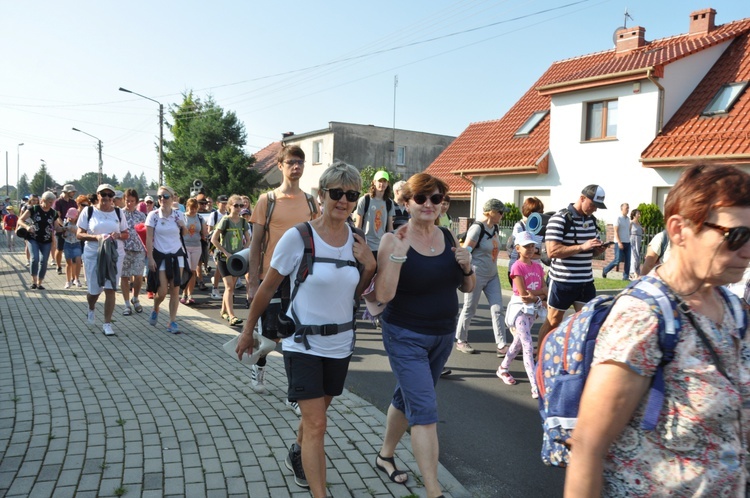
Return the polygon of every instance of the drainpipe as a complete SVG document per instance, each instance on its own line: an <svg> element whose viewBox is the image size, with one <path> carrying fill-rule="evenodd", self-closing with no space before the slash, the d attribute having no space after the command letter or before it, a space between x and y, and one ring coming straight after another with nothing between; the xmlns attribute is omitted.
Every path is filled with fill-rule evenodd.
<svg viewBox="0 0 750 498"><path fill-rule="evenodd" d="M650 81L657 87L659 92L658 99L658 117L657 122L658 128L657 135L661 133L663 129L664 113L665 101L664 97L665 89L652 75L653 71L653 67L649 67L647 70L646 78Z"/></svg>
<svg viewBox="0 0 750 498"><path fill-rule="evenodd" d="M476 189L477 187L474 181L466 176L464 172L460 172L459 175L461 178L470 183L473 187L471 191L470 202L470 214L473 214L474 212L476 200Z"/></svg>

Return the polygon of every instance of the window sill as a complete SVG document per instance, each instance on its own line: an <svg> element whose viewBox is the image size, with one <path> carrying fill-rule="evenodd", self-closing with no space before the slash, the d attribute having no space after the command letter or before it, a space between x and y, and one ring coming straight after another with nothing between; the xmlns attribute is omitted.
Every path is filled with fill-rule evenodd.
<svg viewBox="0 0 750 498"><path fill-rule="evenodd" d="M583 140L578 143L585 144L596 143L609 142L613 142L618 141L618 137L609 137L605 138L599 138L597 139Z"/></svg>

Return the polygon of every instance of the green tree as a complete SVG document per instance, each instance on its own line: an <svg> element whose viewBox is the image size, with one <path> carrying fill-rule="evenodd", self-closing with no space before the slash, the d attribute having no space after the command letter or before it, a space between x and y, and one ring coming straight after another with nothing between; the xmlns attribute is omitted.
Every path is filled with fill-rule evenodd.
<svg viewBox="0 0 750 498"><path fill-rule="evenodd" d="M99 178L97 172L87 172L79 180L70 182L78 186L78 193L85 194L95 193L99 185ZM116 187L119 183L116 176L110 177L103 173L102 178L102 183L107 183Z"/></svg>
<svg viewBox="0 0 750 498"><path fill-rule="evenodd" d="M641 217L640 221L643 228L647 230L649 229L662 230L664 227L664 220L663 215L656 204L650 203L649 204L641 203L637 208L641 213Z"/></svg>
<svg viewBox="0 0 750 498"><path fill-rule="evenodd" d="M47 189L56 185L56 181L50 176L47 170L46 164L42 163L42 164L30 183L30 189L32 193L40 194L44 193Z"/></svg>
<svg viewBox="0 0 750 498"><path fill-rule="evenodd" d="M390 181L389 183L391 186L402 179L402 175L399 173L394 173L386 167L375 168L371 166L367 166L361 169L360 174L362 178L362 195L368 193L374 176L377 171L386 171L390 177Z"/></svg>
<svg viewBox="0 0 750 498"><path fill-rule="evenodd" d="M31 194L31 188L28 181L28 177L26 173L21 175L17 187L21 197Z"/></svg>
<svg viewBox="0 0 750 498"><path fill-rule="evenodd" d="M506 202L505 206L507 210L503 217L502 222L503 225L508 225L513 226L517 222L521 220L522 214L520 210L514 203L510 202Z"/></svg>
<svg viewBox="0 0 750 498"><path fill-rule="evenodd" d="M204 101L194 97L192 91L183 95L183 103L169 107L173 122L169 127L174 140L164 142L164 171L167 184L176 190L178 195L185 197L189 196L192 183L196 178L201 180L207 193L214 197L221 194L250 194L260 179L258 173L249 169L255 160L243 150L246 143L246 134L244 126L232 111L225 111L210 96Z"/></svg>

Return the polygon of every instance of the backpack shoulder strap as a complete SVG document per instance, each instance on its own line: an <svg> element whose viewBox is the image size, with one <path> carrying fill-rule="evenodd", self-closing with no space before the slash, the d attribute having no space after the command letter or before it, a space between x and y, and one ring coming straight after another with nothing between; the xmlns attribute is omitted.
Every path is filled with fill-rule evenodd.
<svg viewBox="0 0 750 498"><path fill-rule="evenodd" d="M313 196L312 195L305 192L306 199L307 201L311 216L311 219L313 219L313 215L318 213L318 210L317 205Z"/></svg>
<svg viewBox="0 0 750 498"><path fill-rule="evenodd" d="M119 207L115 207L115 211L117 216L118 222L118 223L121 222L121 211Z"/></svg>
<svg viewBox="0 0 750 498"><path fill-rule="evenodd" d="M275 205L276 199L275 195L273 191L270 191L266 194L267 198L267 204L265 222L266 231L267 231Z"/></svg>
<svg viewBox="0 0 750 498"><path fill-rule="evenodd" d="M92 205L89 205L87 208L87 218L89 221L90 222L92 214L93 214L93 209L94 209Z"/></svg>
<svg viewBox="0 0 750 498"><path fill-rule="evenodd" d="M361 229L364 228L364 221L369 211L370 201L370 196L369 194L365 194L364 199L364 206L363 213L359 220L358 227L356 227Z"/></svg>
<svg viewBox="0 0 750 498"><path fill-rule="evenodd" d="M739 298L725 287L721 286L719 288L720 293L731 310L741 338L744 339L747 328L747 315Z"/></svg>
<svg viewBox="0 0 750 498"><path fill-rule="evenodd" d="M662 260L667 248L669 241L668 233L667 233L666 229L661 232L663 236L660 244L658 258L660 260Z"/></svg>
<svg viewBox="0 0 750 498"><path fill-rule="evenodd" d="M299 233L303 241L304 247L303 254L297 273L295 281L295 294L300 283L304 282L311 272L315 256L314 240L313 239L312 229L309 222L303 222L295 225L295 228Z"/></svg>
<svg viewBox="0 0 750 498"><path fill-rule="evenodd" d="M442 231L444 236L449 242L451 247L456 247L456 241L452 233L447 227L439 226L440 230ZM480 241L481 239L481 234L480 236Z"/></svg>

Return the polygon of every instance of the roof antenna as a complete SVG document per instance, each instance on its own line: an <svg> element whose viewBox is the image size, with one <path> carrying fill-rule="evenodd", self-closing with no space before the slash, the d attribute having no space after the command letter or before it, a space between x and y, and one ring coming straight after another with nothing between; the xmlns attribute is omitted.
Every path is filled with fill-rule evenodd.
<svg viewBox="0 0 750 498"><path fill-rule="evenodd" d="M635 21L634 20L630 14L628 13L627 6L626 9L624 13L624 20L623 27L627 28L627 20L630 19L631 21Z"/></svg>

